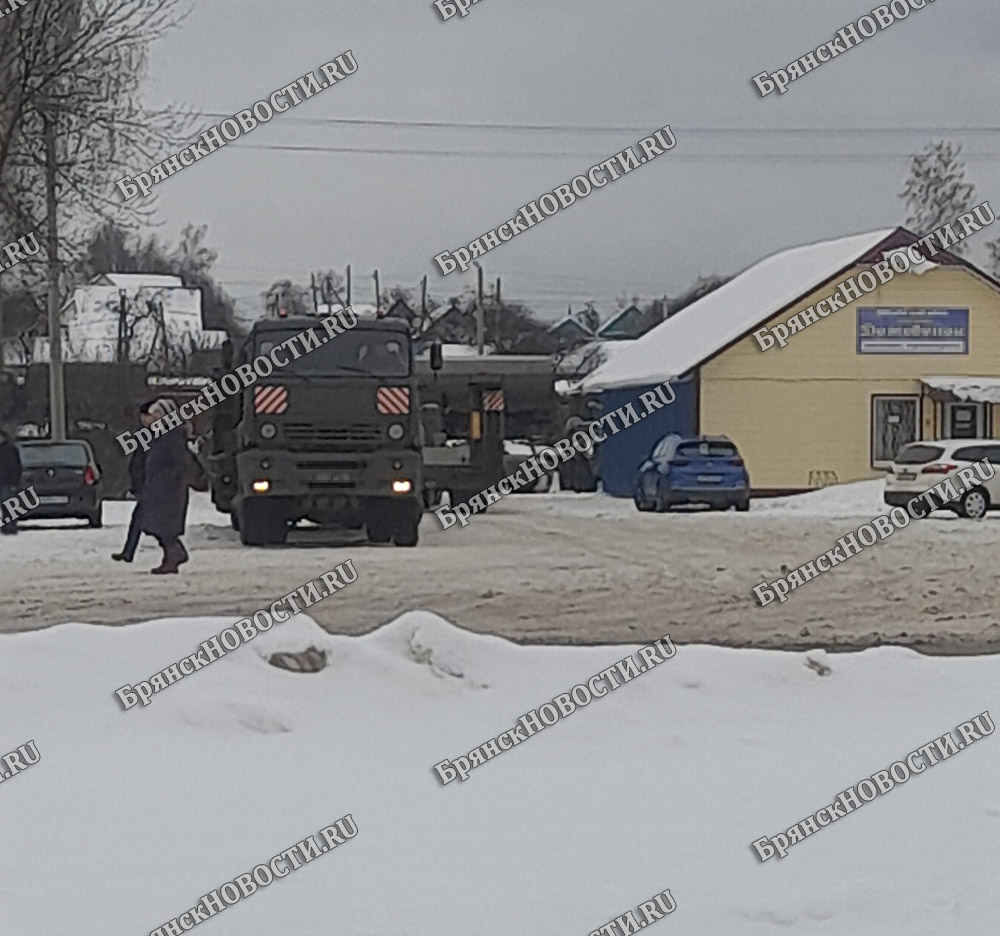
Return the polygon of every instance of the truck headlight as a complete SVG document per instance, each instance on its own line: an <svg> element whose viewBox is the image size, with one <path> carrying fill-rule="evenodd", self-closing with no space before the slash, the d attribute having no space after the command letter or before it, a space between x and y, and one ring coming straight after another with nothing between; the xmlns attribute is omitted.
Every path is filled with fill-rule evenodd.
<svg viewBox="0 0 1000 936"><path fill-rule="evenodd" d="M265 439L271 439L275 437L277 433L277 427L272 423L263 423L259 428L260 436Z"/></svg>
<svg viewBox="0 0 1000 936"><path fill-rule="evenodd" d="M389 425L388 432L389 439L398 440L404 437L405 432L404 425L397 423Z"/></svg>

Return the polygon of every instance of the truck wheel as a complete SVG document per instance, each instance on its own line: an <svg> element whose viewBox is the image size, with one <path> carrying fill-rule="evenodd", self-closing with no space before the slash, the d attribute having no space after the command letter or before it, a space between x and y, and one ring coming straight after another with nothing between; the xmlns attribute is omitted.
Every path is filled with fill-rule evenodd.
<svg viewBox="0 0 1000 936"><path fill-rule="evenodd" d="M423 513L416 506L407 504L399 513L393 534L393 541L396 546L405 547L412 547L417 545L419 537L419 522Z"/></svg>
<svg viewBox="0 0 1000 936"><path fill-rule="evenodd" d="M392 516L388 505L380 503L368 506L365 523L368 541L377 544L381 544L389 542L392 536L393 528Z"/></svg>
<svg viewBox="0 0 1000 936"><path fill-rule="evenodd" d="M287 535L287 526L283 517L273 506L257 501L252 501L241 506L238 519L241 543L245 545L279 545L285 542Z"/></svg>

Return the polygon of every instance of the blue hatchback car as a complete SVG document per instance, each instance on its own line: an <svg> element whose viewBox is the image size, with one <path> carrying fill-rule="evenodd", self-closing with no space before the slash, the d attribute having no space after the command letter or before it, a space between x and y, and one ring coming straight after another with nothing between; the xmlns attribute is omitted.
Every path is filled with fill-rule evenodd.
<svg viewBox="0 0 1000 936"><path fill-rule="evenodd" d="M638 510L664 512L674 505L704 503L715 509L748 510L750 485L748 473L734 443L725 436L708 436L686 437L671 433L657 443L648 459L640 466L634 490L634 501Z"/></svg>

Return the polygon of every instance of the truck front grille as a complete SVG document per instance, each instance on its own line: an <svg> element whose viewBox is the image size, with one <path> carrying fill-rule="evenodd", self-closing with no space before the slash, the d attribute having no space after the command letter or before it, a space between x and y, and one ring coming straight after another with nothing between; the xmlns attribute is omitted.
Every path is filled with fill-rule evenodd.
<svg viewBox="0 0 1000 936"><path fill-rule="evenodd" d="M378 443L382 440L382 432L378 427L366 426L356 426L336 428L322 428L303 423L286 423L283 428L284 437L290 444L318 448L348 444Z"/></svg>

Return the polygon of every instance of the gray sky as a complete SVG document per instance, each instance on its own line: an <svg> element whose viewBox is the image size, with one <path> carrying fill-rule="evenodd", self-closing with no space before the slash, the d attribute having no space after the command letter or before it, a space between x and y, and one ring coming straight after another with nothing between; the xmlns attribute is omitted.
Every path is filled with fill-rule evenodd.
<svg viewBox="0 0 1000 936"><path fill-rule="evenodd" d="M442 277L431 257L463 245L511 217L524 204L669 123L677 139L676 148L485 255L486 279L502 277L505 296L526 302L545 318L594 298L606 317L618 292L676 295L701 274L734 272L783 247L891 226L904 221L899 193L911 153L941 136L963 143L980 201L996 193L998 132L947 132L946 128L1000 127L996 36L1000 30L1000 8L986 0L937 0L792 84L785 95L760 98L750 79L811 51L876 5L858 0L672 0L480 0L467 15L443 22L430 0L283 0L193 0L192 15L154 48L148 90L150 103L186 104L206 113L235 113L350 48L358 62L358 72L158 186L160 235L174 242L185 222L205 223L220 255L216 275L232 295L250 300L279 277L305 282L312 268L354 266L355 301L373 301L371 270L379 267L382 285L417 285L424 274L436 299L456 295L475 272ZM625 129L582 131L488 130L345 125L327 121L341 119L526 124ZM370 153L258 149L277 145L389 150ZM972 245L971 259L982 259L985 231ZM478 155L414 155L407 149Z"/></svg>

